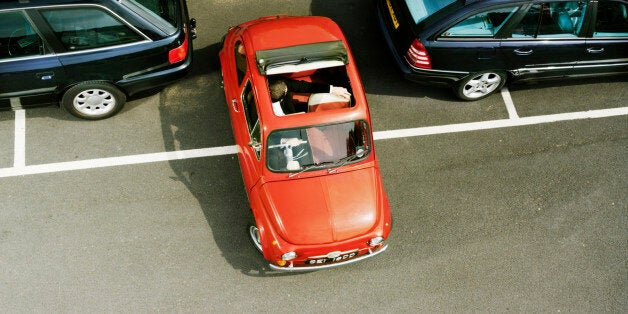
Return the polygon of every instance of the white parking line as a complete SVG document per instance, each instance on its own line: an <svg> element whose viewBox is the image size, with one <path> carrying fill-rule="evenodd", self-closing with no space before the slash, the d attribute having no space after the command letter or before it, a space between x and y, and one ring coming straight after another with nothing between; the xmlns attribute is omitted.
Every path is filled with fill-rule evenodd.
<svg viewBox="0 0 628 314"><path fill-rule="evenodd" d="M75 161L35 165L31 165L18 168L18 167L0 169L0 177L8 177L24 175L49 173L67 171L127 165L175 160L226 155L237 153L237 146L228 146L200 149L154 153L116 157L103 158Z"/></svg>
<svg viewBox="0 0 628 314"><path fill-rule="evenodd" d="M219 147L177 151L125 156L56 163L33 165L26 165L18 167L0 169L0 177L8 177L87 169L137 164L193 158L206 157L236 154L238 149L235 145ZM441 134L500 128L521 126L574 120L599 118L628 115L628 107L568 113L488 121L426 127L393 130L374 132L374 139L378 140Z"/></svg>
<svg viewBox="0 0 628 314"><path fill-rule="evenodd" d="M377 140L429 135L482 130L500 128L521 126L582 119L610 117L615 116L628 115L628 107L596 110L558 114L526 117L514 119L508 119L487 121L466 123L447 125L427 127L414 128L375 132L374 137Z"/></svg>
<svg viewBox="0 0 628 314"><path fill-rule="evenodd" d="M506 106L508 114L510 119L518 119L519 117L517 112L510 94L508 88L504 86L501 91L501 94Z"/></svg>
<svg viewBox="0 0 628 314"><path fill-rule="evenodd" d="M14 151L14 168L24 168L26 163L25 158L25 152L26 148L25 139L26 124L25 120L25 110L21 109L15 111L15 128Z"/></svg>

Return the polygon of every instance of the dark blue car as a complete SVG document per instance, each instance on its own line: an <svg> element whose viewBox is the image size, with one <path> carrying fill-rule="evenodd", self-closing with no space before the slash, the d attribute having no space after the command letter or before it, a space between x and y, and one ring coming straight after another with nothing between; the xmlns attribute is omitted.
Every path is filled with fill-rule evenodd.
<svg viewBox="0 0 628 314"><path fill-rule="evenodd" d="M195 20L189 20L185 0L38 0L0 1L0 109L18 109L42 105L59 104L75 116L87 119L102 119L112 116L120 110L128 97L139 92L169 83L184 76L189 69L192 59L192 39L194 35Z"/></svg>
<svg viewBox="0 0 628 314"><path fill-rule="evenodd" d="M507 81L603 75L628 73L628 2L623 0L554 0L536 1L502 0L377 0L379 21L386 40L400 69L409 80L453 87L457 96L465 100L475 100L483 98L500 89Z"/></svg>

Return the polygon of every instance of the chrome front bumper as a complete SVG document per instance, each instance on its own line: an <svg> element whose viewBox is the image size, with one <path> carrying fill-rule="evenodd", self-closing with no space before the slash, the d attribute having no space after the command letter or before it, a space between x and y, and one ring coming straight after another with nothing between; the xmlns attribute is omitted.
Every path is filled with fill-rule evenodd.
<svg viewBox="0 0 628 314"><path fill-rule="evenodd" d="M341 262L327 264L314 266L303 266L295 267L291 266L281 267L273 264L269 264L270 268L274 270L286 272L311 271L313 271L337 267L349 264L373 257L383 252L387 249L388 245L385 245L377 251L367 254L348 260Z"/></svg>

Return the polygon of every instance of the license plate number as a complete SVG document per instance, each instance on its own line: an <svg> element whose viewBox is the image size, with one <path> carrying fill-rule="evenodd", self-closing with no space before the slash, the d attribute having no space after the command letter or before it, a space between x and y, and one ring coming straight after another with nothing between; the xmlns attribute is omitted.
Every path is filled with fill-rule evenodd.
<svg viewBox="0 0 628 314"><path fill-rule="evenodd" d="M326 257L324 258L312 259L306 260L305 264L310 265L324 264L328 263L337 262L350 259L357 256L359 252L355 251L357 252L351 252L343 254L333 258Z"/></svg>
<svg viewBox="0 0 628 314"><path fill-rule="evenodd" d="M391 18L392 23L394 28L397 29L398 29L399 25L399 23L396 16L391 3L390 0L386 0L386 2Z"/></svg>

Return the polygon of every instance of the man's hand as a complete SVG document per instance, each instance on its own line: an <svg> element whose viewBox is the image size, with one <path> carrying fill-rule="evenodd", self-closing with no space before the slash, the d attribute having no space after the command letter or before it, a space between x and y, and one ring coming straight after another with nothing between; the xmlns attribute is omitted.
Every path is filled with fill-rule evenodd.
<svg viewBox="0 0 628 314"><path fill-rule="evenodd" d="M351 95L346 88L342 87L340 87L332 86L331 91L332 94L348 99L350 99Z"/></svg>

